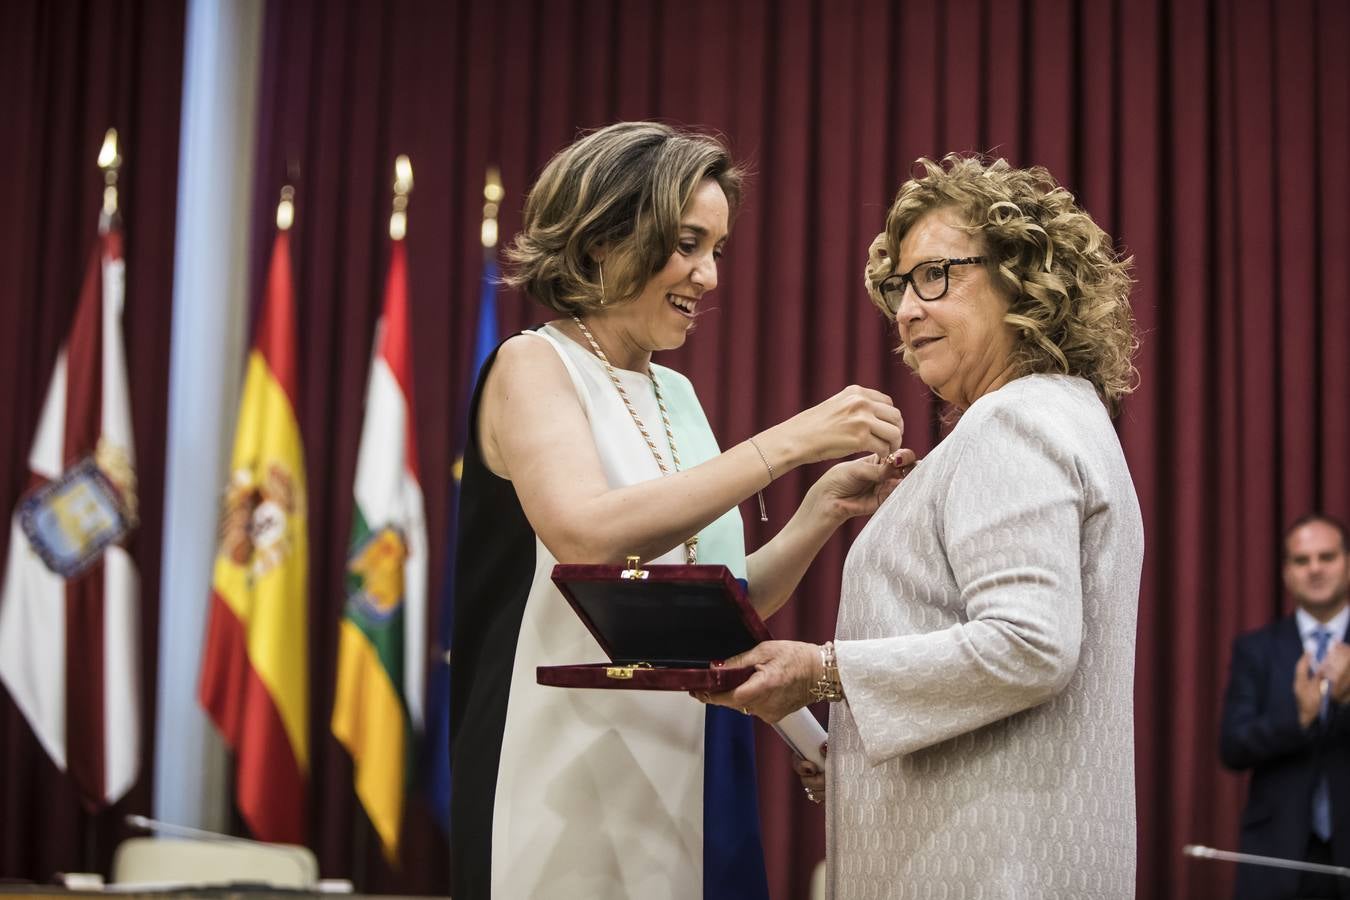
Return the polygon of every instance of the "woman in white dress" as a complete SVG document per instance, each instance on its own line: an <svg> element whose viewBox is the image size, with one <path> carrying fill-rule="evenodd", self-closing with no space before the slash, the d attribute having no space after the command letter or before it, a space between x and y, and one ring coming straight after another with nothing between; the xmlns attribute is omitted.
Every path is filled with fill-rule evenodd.
<svg viewBox="0 0 1350 900"><path fill-rule="evenodd" d="M751 601L767 617L784 602L823 543L850 516L870 513L898 476L899 467L861 460L834 466L812 487L795 515L767 545L746 556L737 506L778 475L803 464L863 452L887 458L899 445L901 418L888 397L856 386L721 453L687 378L652 362L653 352L680 347L713 289L741 179L720 142L653 123L620 123L587 135L553 157L529 195L522 230L508 252L509 281L559 317L540 328L507 339L484 367L472 402L461 495L452 655L452 894L457 900L547 898L767 898L755 805L749 720L739 713L706 710L684 694L562 689L535 684L535 668L604 659L603 651L549 579L554 563L621 563L630 553L653 563L720 562L748 581ZM738 766L736 777L714 763Z"/></svg>
<svg viewBox="0 0 1350 900"><path fill-rule="evenodd" d="M902 186L870 255L865 282L873 299L897 325L905 362L960 415L954 428L882 505L851 548L845 565L836 640L823 646L771 641L730 662L760 670L739 689L710 699L774 720L813 699L832 700L826 773L799 764L809 797L826 791L828 881L834 898L1133 898L1136 854L1132 723L1134 642L1144 538L1137 498L1110 416L1134 385L1134 335L1127 261L1117 256L1108 237L1046 171L950 155L940 163L920 160L924 173Z"/></svg>

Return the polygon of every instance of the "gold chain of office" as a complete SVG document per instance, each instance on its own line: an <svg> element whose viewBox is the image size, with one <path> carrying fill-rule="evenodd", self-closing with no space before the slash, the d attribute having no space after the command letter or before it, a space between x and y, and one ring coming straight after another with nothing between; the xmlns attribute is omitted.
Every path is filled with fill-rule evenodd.
<svg viewBox="0 0 1350 900"><path fill-rule="evenodd" d="M672 470L665 462L610 361L590 331L579 316L572 316L573 320L589 343L593 352L604 366L609 377L616 388L629 414L648 446L663 476L672 475ZM681 465L672 426L658 380L649 367L648 376L651 381L662 420L675 471L681 471ZM698 536L694 535L684 541L686 563L691 565L697 563L697 552Z"/></svg>

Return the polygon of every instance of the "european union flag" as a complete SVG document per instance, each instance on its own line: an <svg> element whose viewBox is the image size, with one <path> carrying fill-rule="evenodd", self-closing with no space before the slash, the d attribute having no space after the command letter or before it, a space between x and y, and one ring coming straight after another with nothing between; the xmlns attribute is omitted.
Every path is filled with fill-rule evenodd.
<svg viewBox="0 0 1350 900"><path fill-rule="evenodd" d="M452 662L448 657L454 611L455 548L457 535L459 483L463 455L462 450L456 460L448 506L450 510L442 587L437 616L437 647L441 650L432 662L428 685L424 757L427 761L426 783L432 810L442 829L448 834L450 814L450 693ZM466 408L484 363L498 344L496 293L499 274L495 256L489 256L485 261L481 282L478 315ZM470 423L466 422L463 433L468 440Z"/></svg>

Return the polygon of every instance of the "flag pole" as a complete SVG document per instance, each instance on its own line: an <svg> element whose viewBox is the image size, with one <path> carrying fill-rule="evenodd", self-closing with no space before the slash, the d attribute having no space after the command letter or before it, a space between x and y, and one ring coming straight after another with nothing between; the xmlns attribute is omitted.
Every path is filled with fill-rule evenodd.
<svg viewBox="0 0 1350 900"><path fill-rule="evenodd" d="M413 172L410 159L407 155L401 154L396 157L393 190L392 210L389 226L389 232L391 240L400 241L405 238L407 231L407 208L410 194L413 187Z"/></svg>
<svg viewBox="0 0 1350 900"><path fill-rule="evenodd" d="M286 184L281 188L279 201L276 213L276 224L279 231L289 231L293 225L295 216L294 197L295 192L292 185Z"/></svg>
<svg viewBox="0 0 1350 900"><path fill-rule="evenodd" d="M499 169L495 166L489 166L486 172L484 196L483 220L481 230L481 240L485 257L494 255L498 240L498 213L505 194Z"/></svg>
<svg viewBox="0 0 1350 900"><path fill-rule="evenodd" d="M99 218L98 231L99 236L106 235L116 224L118 216L118 199L117 182L122 159L118 151L117 130L111 127L107 130L97 158L97 164L104 174L103 200ZM95 816L85 816L86 841L85 868L98 868L93 859L99 846L98 830L95 826ZM100 256L106 251L99 249Z"/></svg>
<svg viewBox="0 0 1350 900"><path fill-rule="evenodd" d="M119 214L118 195L118 178L123 159L119 151L117 129L109 128L106 132L97 160L99 168L103 170L104 176L103 202L99 222L99 234L105 234L113 227Z"/></svg>

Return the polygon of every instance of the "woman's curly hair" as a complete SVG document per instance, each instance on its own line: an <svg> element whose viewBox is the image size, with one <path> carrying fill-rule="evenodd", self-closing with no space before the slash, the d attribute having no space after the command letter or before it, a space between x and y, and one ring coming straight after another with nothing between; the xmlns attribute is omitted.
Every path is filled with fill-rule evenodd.
<svg viewBox="0 0 1350 900"><path fill-rule="evenodd" d="M940 163L924 157L916 162L925 172L902 185L887 215L886 228L871 244L864 280L872 300L886 315L894 317L880 294L880 283L893 273L903 236L926 214L941 207L955 209L982 242L991 278L1012 300L1004 320L1017 334L1014 362L1016 374L1065 373L1090 380L1113 413L1138 382L1132 359L1138 347L1130 301L1132 259L1118 255L1110 238L1043 167L1016 169L1001 158L987 163L979 157L948 154ZM910 353L905 361L914 367Z"/></svg>
<svg viewBox="0 0 1350 900"><path fill-rule="evenodd" d="M706 177L719 182L733 216L741 199L742 171L734 165L724 144L712 137L653 122L620 122L589 133L554 155L526 197L523 227L506 250L507 272L503 280L552 310L568 316L635 299L647 281L665 265L678 244L680 219L691 196ZM593 254L604 247L603 269Z"/></svg>

